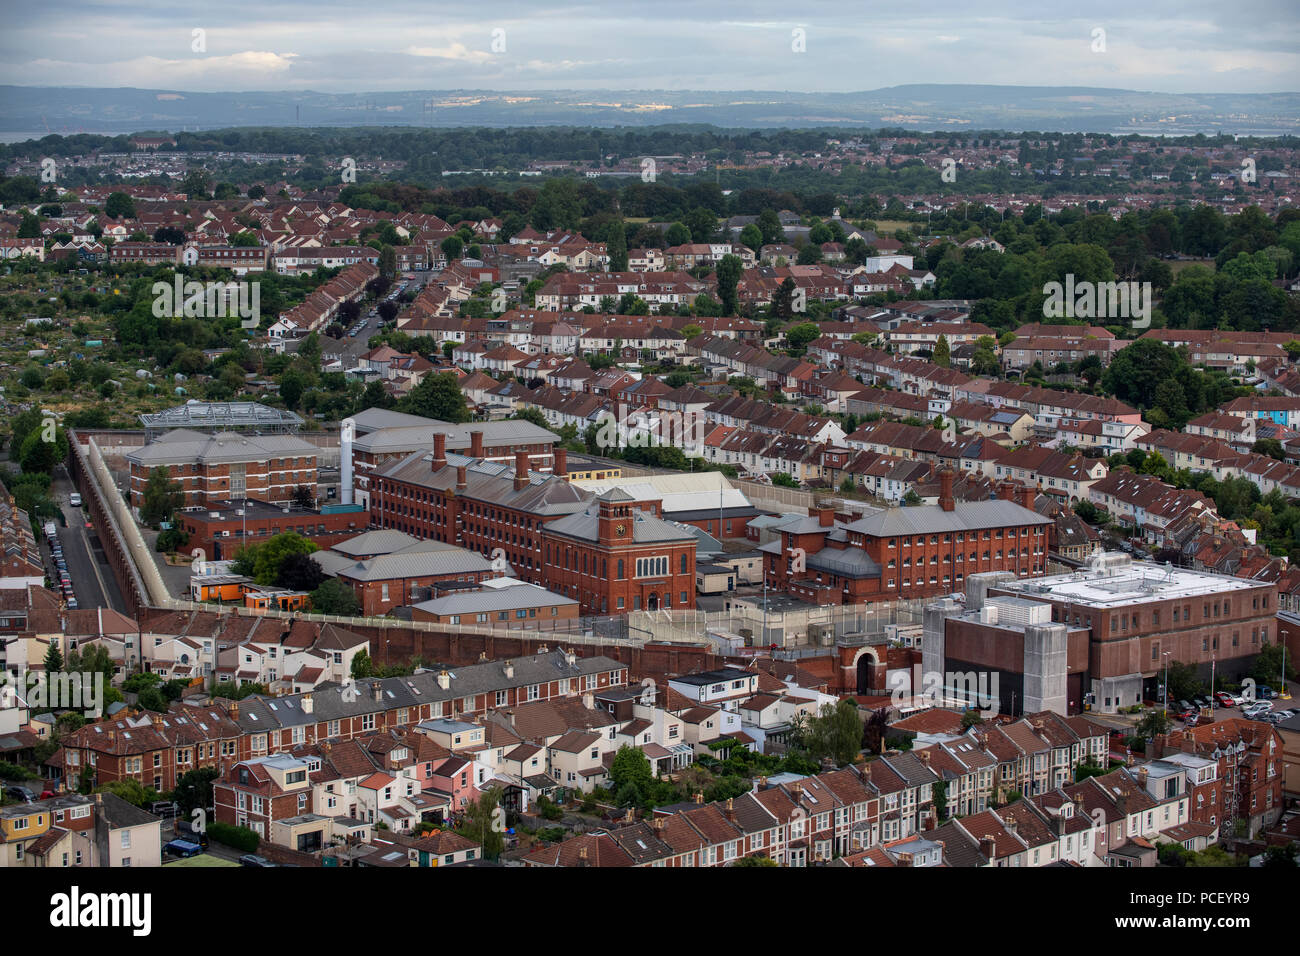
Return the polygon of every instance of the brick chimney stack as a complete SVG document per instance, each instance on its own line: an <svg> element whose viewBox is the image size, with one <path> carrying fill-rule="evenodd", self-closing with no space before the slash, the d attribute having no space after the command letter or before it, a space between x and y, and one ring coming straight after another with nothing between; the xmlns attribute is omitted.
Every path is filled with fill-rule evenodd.
<svg viewBox="0 0 1300 956"><path fill-rule="evenodd" d="M519 491L528 484L529 478L529 467L530 461L529 454L525 451L516 452L515 463L514 490Z"/></svg>
<svg viewBox="0 0 1300 956"><path fill-rule="evenodd" d="M447 464L446 455L446 433L434 433L434 446L431 467L434 472L440 471Z"/></svg>
<svg viewBox="0 0 1300 956"><path fill-rule="evenodd" d="M944 468L939 471L940 488L939 504L943 511L950 512L955 511L955 501L953 496L954 474L950 468Z"/></svg>
<svg viewBox="0 0 1300 956"><path fill-rule="evenodd" d="M553 464L552 471L553 475L564 478L567 477L567 448L558 445L553 448Z"/></svg>
<svg viewBox="0 0 1300 956"><path fill-rule="evenodd" d="M1023 507L1029 510L1033 510L1035 501L1037 497L1038 492L1037 488L1032 485L1025 485L1021 490L1022 502Z"/></svg>
<svg viewBox="0 0 1300 956"><path fill-rule="evenodd" d="M828 528L834 525L835 512L833 507L825 504L817 504L812 509L818 519L819 526Z"/></svg>
<svg viewBox="0 0 1300 956"><path fill-rule="evenodd" d="M471 443L470 448L470 457L477 459L483 459L483 442L484 436L482 431L472 431L470 434Z"/></svg>
<svg viewBox="0 0 1300 956"><path fill-rule="evenodd" d="M1015 485L1007 480L998 485L998 495L1001 500L1010 501L1014 502L1015 498Z"/></svg>

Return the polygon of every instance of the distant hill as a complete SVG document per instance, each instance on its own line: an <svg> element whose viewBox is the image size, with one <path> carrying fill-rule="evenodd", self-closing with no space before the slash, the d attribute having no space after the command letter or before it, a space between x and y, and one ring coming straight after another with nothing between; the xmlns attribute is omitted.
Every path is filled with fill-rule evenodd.
<svg viewBox="0 0 1300 956"><path fill-rule="evenodd" d="M0 134L12 142L16 134L77 133L121 134L145 130L174 131L249 126L529 126L536 125L635 126L693 123L732 127L899 127L921 131L1020 130L1106 132L1276 135L1300 131L1300 93L1242 94L1171 94L1084 87L1026 87L934 84L900 86L854 93L647 91L577 91L513 92L468 90L338 94L310 92L200 93L162 90L0 86Z"/></svg>

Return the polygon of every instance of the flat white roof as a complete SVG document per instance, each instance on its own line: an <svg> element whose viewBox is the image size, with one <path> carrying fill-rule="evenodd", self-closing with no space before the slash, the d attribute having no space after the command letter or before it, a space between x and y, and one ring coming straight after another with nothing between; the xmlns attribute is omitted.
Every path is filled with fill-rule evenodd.
<svg viewBox="0 0 1300 956"><path fill-rule="evenodd" d="M1066 601L1105 609L1158 601L1215 595L1267 587L1265 582L1185 569L1169 568L1147 563L1137 563L1108 572L1101 570L1081 570L1076 572L1005 583L997 586L996 590L1013 591L1032 599Z"/></svg>

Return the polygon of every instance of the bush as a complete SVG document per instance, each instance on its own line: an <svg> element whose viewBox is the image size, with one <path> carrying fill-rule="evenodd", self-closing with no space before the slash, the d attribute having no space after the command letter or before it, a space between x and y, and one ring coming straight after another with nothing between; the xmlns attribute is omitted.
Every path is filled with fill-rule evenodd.
<svg viewBox="0 0 1300 956"><path fill-rule="evenodd" d="M175 552L188 544L189 535L181 529L175 528L170 528L161 532L157 539L155 550L160 553Z"/></svg>
<svg viewBox="0 0 1300 956"><path fill-rule="evenodd" d="M33 779L36 775L28 771L24 768L18 765L0 760L0 779L19 782Z"/></svg>
<svg viewBox="0 0 1300 956"><path fill-rule="evenodd" d="M252 853L257 850L260 840L257 834L245 827L234 826L218 822L210 822L207 827L207 834L210 840L214 841L247 853Z"/></svg>

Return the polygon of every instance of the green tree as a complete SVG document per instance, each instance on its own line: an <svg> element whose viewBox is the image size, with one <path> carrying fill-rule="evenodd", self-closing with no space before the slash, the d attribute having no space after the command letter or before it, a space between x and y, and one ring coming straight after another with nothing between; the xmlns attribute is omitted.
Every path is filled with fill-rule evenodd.
<svg viewBox="0 0 1300 956"><path fill-rule="evenodd" d="M212 783L220 775L216 767L204 767L184 773L178 780L172 795L173 800L178 804L179 816L183 819L189 819L194 808L205 809L213 806L213 794Z"/></svg>
<svg viewBox="0 0 1300 956"><path fill-rule="evenodd" d="M653 780L653 773L648 759L640 749L627 745L622 745L616 753L611 764L609 775L612 789L617 793L627 786L633 786L642 794L647 793Z"/></svg>
<svg viewBox="0 0 1300 956"><path fill-rule="evenodd" d="M105 204L104 211L106 216L113 219L128 218L133 220L136 216L136 207L133 199L129 194L119 191L110 193Z"/></svg>
<svg viewBox="0 0 1300 956"><path fill-rule="evenodd" d="M834 704L824 704L817 716L801 715L792 723L791 740L794 745L815 760L829 758L841 767L853 761L861 751L863 735L863 722L857 702L846 698Z"/></svg>
<svg viewBox="0 0 1300 956"><path fill-rule="evenodd" d="M1266 455L1280 461L1285 460L1285 452L1280 441L1274 438L1258 439L1253 445L1251 451L1258 454Z"/></svg>
<svg viewBox="0 0 1300 956"><path fill-rule="evenodd" d="M461 822L456 831L460 835L481 844L483 857L490 860L496 860L505 849L503 815L497 812L502 793L501 788L493 786L481 792L476 799L467 804L463 812Z"/></svg>
<svg viewBox="0 0 1300 956"><path fill-rule="evenodd" d="M738 300L737 293L738 283L743 271L743 263L739 256L729 254L723 256L719 262L716 271L719 297L724 315L735 315L738 310Z"/></svg>
<svg viewBox="0 0 1300 956"><path fill-rule="evenodd" d="M154 789L145 787L137 781L124 779L110 782L95 788L95 792L102 792L111 793L136 807L145 808L160 798L160 794Z"/></svg>
<svg viewBox="0 0 1300 956"><path fill-rule="evenodd" d="M381 248L377 266L381 276L391 281L394 279L397 273L397 259L395 249L390 245L386 244Z"/></svg>
<svg viewBox="0 0 1300 956"><path fill-rule="evenodd" d="M1168 733L1172 725L1172 721L1165 712L1160 709L1153 709L1142 717L1135 726L1135 734L1142 738L1151 738Z"/></svg>
<svg viewBox="0 0 1300 956"><path fill-rule="evenodd" d="M362 648L353 657L350 670L351 676L355 679L360 679L368 677L373 673L373 667L371 659L366 649Z"/></svg>
<svg viewBox="0 0 1300 956"><path fill-rule="evenodd" d="M354 590L337 578L327 578L310 595L312 610L324 614L344 616L358 616L362 608Z"/></svg>
<svg viewBox="0 0 1300 956"><path fill-rule="evenodd" d="M1295 680L1297 672L1292 655L1284 655L1282 644L1265 644L1253 663L1251 674L1256 683L1280 689L1281 684L1283 659L1285 657L1286 680Z"/></svg>
<svg viewBox="0 0 1300 956"><path fill-rule="evenodd" d="M159 522L169 520L174 513L184 505L184 494L182 485L170 477L170 472L167 468L160 466L151 470L142 494L140 513L141 520L152 527L157 527Z"/></svg>
<svg viewBox="0 0 1300 956"><path fill-rule="evenodd" d="M806 322L794 326L786 331L786 337L792 352L803 354L809 344L821 336L821 329L816 323Z"/></svg>
<svg viewBox="0 0 1300 956"><path fill-rule="evenodd" d="M471 417L465 398L454 373L429 374L398 403L398 409L408 413L453 423L468 422Z"/></svg>
<svg viewBox="0 0 1300 956"><path fill-rule="evenodd" d="M606 245L606 251L609 258L609 271L614 272L622 272L627 271L629 262L625 228L622 220L610 223Z"/></svg>
<svg viewBox="0 0 1300 956"><path fill-rule="evenodd" d="M940 334L937 341L932 357L932 362L941 367L948 368L951 363L951 355L949 343L945 335Z"/></svg>
<svg viewBox="0 0 1300 956"><path fill-rule="evenodd" d="M208 200L211 180L207 172L200 167L189 171L182 181L182 190L190 200Z"/></svg>
<svg viewBox="0 0 1300 956"><path fill-rule="evenodd" d="M280 532L260 544L246 546L237 552L232 569L236 573L252 577L260 585L273 585L277 579L282 564L288 556L295 554L309 554L319 549L315 543L296 532Z"/></svg>
<svg viewBox="0 0 1300 956"><path fill-rule="evenodd" d="M731 864L732 867L777 867L778 865L771 857L760 854L742 857Z"/></svg>
<svg viewBox="0 0 1300 956"><path fill-rule="evenodd" d="M64 659L59 646L59 640L56 638L51 638L44 659L44 668L46 673L49 674L60 672L64 669Z"/></svg>

